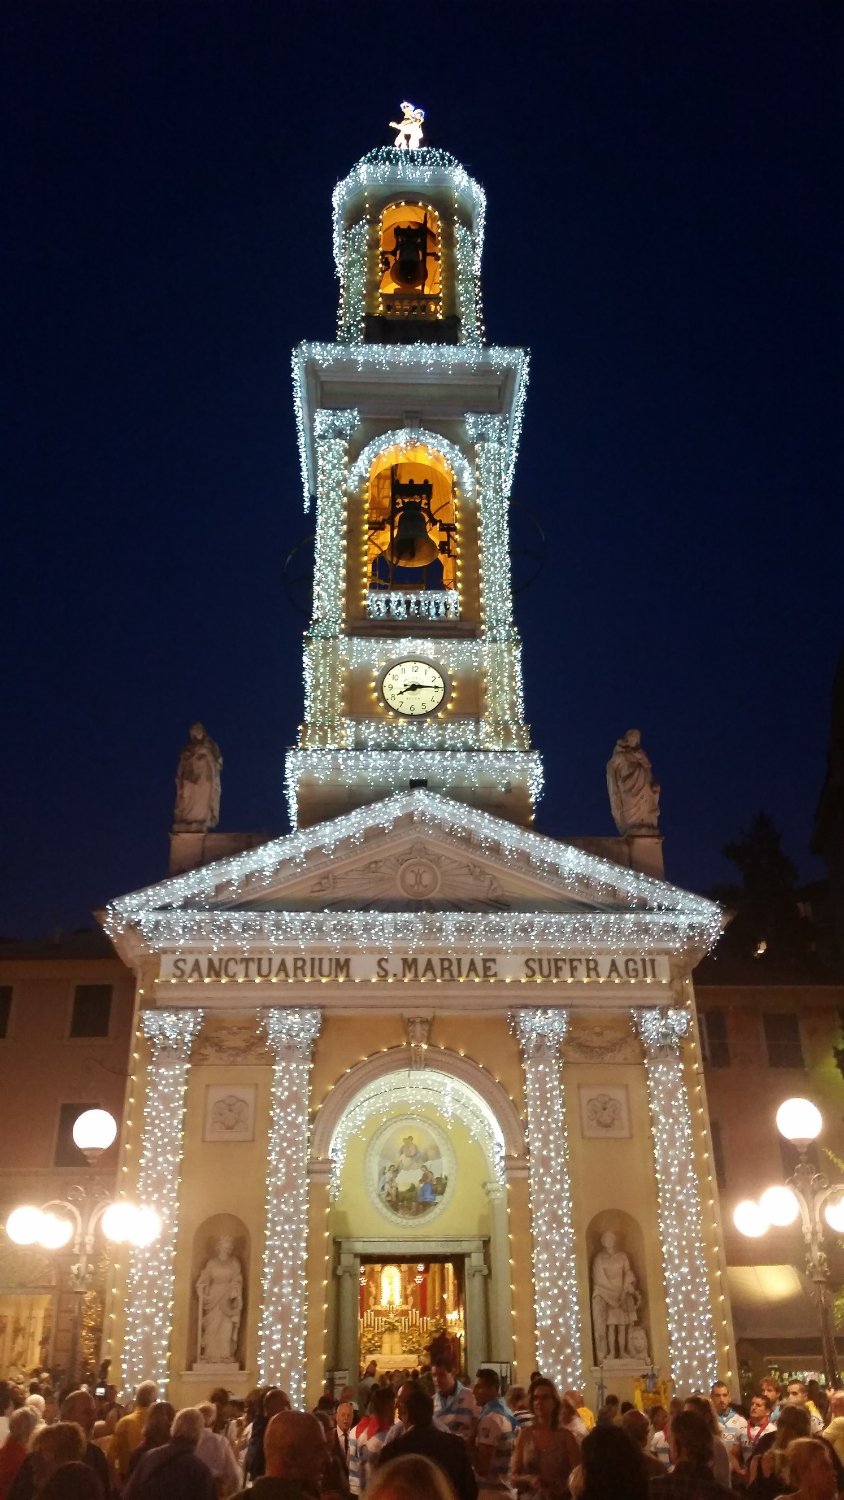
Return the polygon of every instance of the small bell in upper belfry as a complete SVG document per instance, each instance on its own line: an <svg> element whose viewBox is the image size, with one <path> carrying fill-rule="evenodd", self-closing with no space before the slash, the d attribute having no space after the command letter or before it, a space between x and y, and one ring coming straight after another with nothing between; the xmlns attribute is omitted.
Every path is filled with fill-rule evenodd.
<svg viewBox="0 0 844 1500"><path fill-rule="evenodd" d="M426 524L421 503L413 500L407 500L399 512L397 525L391 551L392 562L399 566L411 568L425 567L438 556L437 544L431 539Z"/></svg>

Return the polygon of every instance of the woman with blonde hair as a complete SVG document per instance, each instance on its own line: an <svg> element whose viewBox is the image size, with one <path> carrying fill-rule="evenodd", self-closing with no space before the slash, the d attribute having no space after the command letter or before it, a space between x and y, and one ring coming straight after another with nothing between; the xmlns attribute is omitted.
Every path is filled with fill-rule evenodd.
<svg viewBox="0 0 844 1500"><path fill-rule="evenodd" d="M455 1493L442 1470L428 1459L420 1455L405 1455L388 1462L381 1462L367 1485L367 1500L455 1500Z"/></svg>
<svg viewBox="0 0 844 1500"><path fill-rule="evenodd" d="M795 1439L784 1452L788 1478L791 1488L789 1492L790 1500L834 1500L838 1492L837 1478L829 1446L821 1440L808 1437Z"/></svg>

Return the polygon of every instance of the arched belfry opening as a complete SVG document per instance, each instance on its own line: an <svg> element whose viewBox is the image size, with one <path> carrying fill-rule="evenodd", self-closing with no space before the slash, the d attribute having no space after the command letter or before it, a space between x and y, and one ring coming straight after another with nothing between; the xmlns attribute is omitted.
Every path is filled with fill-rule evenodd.
<svg viewBox="0 0 844 1500"><path fill-rule="evenodd" d="M421 321L441 320L443 311L442 286L442 261L440 217L431 204L402 202L389 204L381 214L379 225L379 314L382 318Z"/></svg>
<svg viewBox="0 0 844 1500"><path fill-rule="evenodd" d="M416 444L388 449L377 457L370 468L366 502L368 543L367 558L367 588L377 594L394 590L458 592L458 548L457 489L454 475L446 460L438 453Z"/></svg>
<svg viewBox="0 0 844 1500"><path fill-rule="evenodd" d="M353 1369L357 1360L413 1367L435 1340L446 1340L454 1358L466 1371L482 1358L510 1359L511 1298L506 1193L507 1164L517 1143L518 1125L511 1102L504 1126L490 1100L503 1091L487 1077L482 1094L470 1081L471 1065L459 1076L443 1067L411 1067L407 1049L401 1049L376 1071L362 1064L353 1083L347 1077L341 1103L334 1102L331 1119L317 1117L313 1146L330 1161L329 1235L332 1242L335 1304L329 1323L328 1368Z"/></svg>

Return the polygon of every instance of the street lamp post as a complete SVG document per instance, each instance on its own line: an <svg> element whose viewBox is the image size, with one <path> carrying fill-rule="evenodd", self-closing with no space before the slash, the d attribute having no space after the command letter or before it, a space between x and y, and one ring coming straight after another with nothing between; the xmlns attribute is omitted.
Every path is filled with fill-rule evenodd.
<svg viewBox="0 0 844 1500"><path fill-rule="evenodd" d="M800 1218L806 1254L806 1272L814 1284L820 1320L822 1352L827 1388L834 1389L839 1381L829 1266L824 1242L825 1224L837 1232L844 1232L844 1182L832 1182L808 1160L808 1148L824 1128L821 1113L810 1100L794 1098L785 1101L777 1110L776 1121L780 1134L798 1148L798 1163L785 1184L768 1187L757 1200L744 1200L736 1206L733 1216L736 1228L747 1237L759 1238L772 1226L787 1227Z"/></svg>
<svg viewBox="0 0 844 1500"><path fill-rule="evenodd" d="M76 1379L79 1358L84 1297L93 1280L96 1234L99 1227L106 1240L141 1247L151 1244L161 1232L161 1219L154 1208L112 1199L103 1184L94 1179L89 1183L71 1185L63 1199L51 1199L40 1206L22 1205L12 1211L6 1223L6 1232L12 1242L22 1246L37 1245L49 1251L69 1250L68 1287L74 1297L74 1304L69 1371L70 1379ZM73 1140L93 1168L103 1153L113 1142L117 1133L116 1121L107 1111L97 1109L83 1112L73 1124Z"/></svg>

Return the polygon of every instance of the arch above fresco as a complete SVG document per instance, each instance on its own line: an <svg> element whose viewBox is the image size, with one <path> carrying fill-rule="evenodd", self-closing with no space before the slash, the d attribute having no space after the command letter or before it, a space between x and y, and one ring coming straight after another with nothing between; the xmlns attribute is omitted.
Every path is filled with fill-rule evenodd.
<svg viewBox="0 0 844 1500"><path fill-rule="evenodd" d="M329 1174L336 1189L345 1156L346 1141L367 1119L413 1104L428 1106L447 1118L456 1117L472 1129L489 1162L491 1176L501 1181L526 1174L527 1169L524 1131L513 1100L493 1077L471 1059L446 1049L437 1050L435 1061L423 1068L412 1067L408 1047L397 1047L363 1060L338 1079L316 1114L312 1135L312 1175Z"/></svg>

